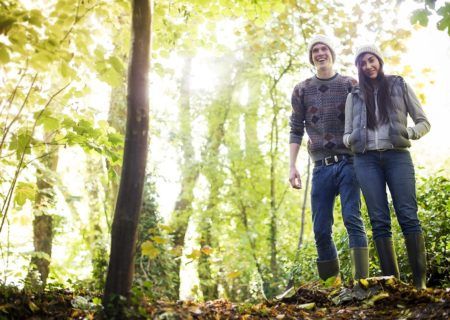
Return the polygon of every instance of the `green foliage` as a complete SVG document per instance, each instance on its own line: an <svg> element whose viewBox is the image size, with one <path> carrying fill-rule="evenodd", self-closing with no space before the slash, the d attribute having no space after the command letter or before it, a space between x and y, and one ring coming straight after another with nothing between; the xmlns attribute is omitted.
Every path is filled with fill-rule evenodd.
<svg viewBox="0 0 450 320"><path fill-rule="evenodd" d="M445 2L445 5L437 10L437 14L441 16L442 18L437 24L437 28L442 31L446 31L444 30L447 29L447 32L450 36L450 4L449 2Z"/></svg>
<svg viewBox="0 0 450 320"><path fill-rule="evenodd" d="M450 3L446 1L440 7L436 8L436 1L430 0L424 0L425 8L415 10L412 14L410 19L412 24L418 23L423 26L428 26L429 17L434 14L439 16L440 18L436 25L437 29L443 31L447 30L448 35L450 36Z"/></svg>
<svg viewBox="0 0 450 320"><path fill-rule="evenodd" d="M15 196L14 200L16 204L20 206L24 205L27 200L34 201L35 199L36 186L32 183L20 182L17 185L15 192Z"/></svg>
<svg viewBox="0 0 450 320"><path fill-rule="evenodd" d="M417 193L418 195L417 199L419 207L419 217L423 227L426 245L428 264L428 281L431 286L446 286L450 285L450 259L449 255L450 247L450 224L449 220L450 204L450 181L447 177L438 174L426 179L422 178L418 187Z"/></svg>
<svg viewBox="0 0 450 320"><path fill-rule="evenodd" d="M428 17L431 13L429 10L425 9L419 9L414 11L411 17L411 23L414 24L418 23L422 25L423 26L427 26L428 24Z"/></svg>
<svg viewBox="0 0 450 320"><path fill-rule="evenodd" d="M439 174L426 178L418 178L417 197L419 209L419 217L421 221L425 237L428 263L427 270L428 285L435 287L447 287L450 283L449 279L450 274L448 253L450 249L450 225L448 221L448 214L450 210L450 180L444 176ZM317 275L315 262L316 252L313 239L308 239L300 251L299 260L293 264L291 271L297 285L317 279ZM351 278L351 264L348 246L348 236L342 224L338 221L335 225L334 238L340 260L341 274L346 284ZM393 237L399 263L401 278L407 282L411 282L411 272L401 230L395 217L393 221ZM369 254L370 258L369 271L370 276L377 276L381 275L375 248L371 239L371 229L366 207L362 207L362 213L369 239ZM390 211L393 212L393 206Z"/></svg>
<svg viewBox="0 0 450 320"><path fill-rule="evenodd" d="M178 292L173 291L176 286L174 283L178 278L176 265L174 259L178 258L172 254L168 247L169 240L164 226L159 215L156 200L156 192L154 184L150 175L148 174L144 188L144 197L138 229L138 240L136 253L135 272L133 287L134 294L138 296L144 294L151 299L155 300L162 299L176 300L178 296Z"/></svg>

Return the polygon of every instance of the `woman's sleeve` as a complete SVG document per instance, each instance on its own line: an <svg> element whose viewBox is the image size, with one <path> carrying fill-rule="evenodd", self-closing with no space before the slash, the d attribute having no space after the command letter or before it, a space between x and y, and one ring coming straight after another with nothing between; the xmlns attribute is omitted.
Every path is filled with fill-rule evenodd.
<svg viewBox="0 0 450 320"><path fill-rule="evenodd" d="M343 140L344 145L348 148L350 147L349 140L350 134L351 134L353 130L352 126L353 118L353 108L352 93L349 93L346 100L345 111L345 127L344 131Z"/></svg>
<svg viewBox="0 0 450 320"><path fill-rule="evenodd" d="M415 140L420 138L429 132L431 126L427 118L419 101L412 88L405 82L405 91L404 95L408 113L413 120L415 125L407 128L409 138Z"/></svg>

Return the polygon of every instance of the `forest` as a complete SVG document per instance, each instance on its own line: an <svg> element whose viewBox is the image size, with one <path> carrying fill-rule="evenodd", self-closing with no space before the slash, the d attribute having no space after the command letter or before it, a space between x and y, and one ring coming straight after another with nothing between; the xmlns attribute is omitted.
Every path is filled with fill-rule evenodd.
<svg viewBox="0 0 450 320"><path fill-rule="evenodd" d="M448 89L450 46L450 3L444 1L394 0L60 0L0 0L0 167L0 319L419 319L447 319L450 315L450 152L444 120L450 119L450 93ZM314 34L326 34L335 39L337 58L333 66L338 73L358 78L354 60L355 47L368 42L376 43L384 53L387 73L402 75L415 90L431 123L431 132L410 148L416 171L417 202L425 240L427 264L427 290L415 290L401 228L393 218L393 237L401 278L382 277L364 200L361 209L369 241L369 278L353 281L347 235L342 219L339 200L335 203L333 236L341 265L340 276L320 281L316 269L317 254L311 220L310 181L313 167L304 142L297 161L304 187L297 191L289 185L289 123L292 89L300 81L313 76L315 71L308 59L308 42Z"/></svg>

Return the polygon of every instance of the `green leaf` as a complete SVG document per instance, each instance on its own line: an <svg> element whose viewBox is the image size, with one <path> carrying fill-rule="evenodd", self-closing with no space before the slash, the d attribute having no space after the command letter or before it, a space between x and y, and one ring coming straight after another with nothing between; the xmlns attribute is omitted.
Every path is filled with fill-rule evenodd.
<svg viewBox="0 0 450 320"><path fill-rule="evenodd" d="M19 159L23 153L28 154L30 154L31 151L29 147L32 138L27 131L18 135L17 145L16 154Z"/></svg>
<svg viewBox="0 0 450 320"><path fill-rule="evenodd" d="M68 78L74 78L76 75L76 71L65 61L61 61L60 68L60 72L63 77L67 79Z"/></svg>
<svg viewBox="0 0 450 320"><path fill-rule="evenodd" d="M119 74L123 74L125 69L124 65L121 60L117 57L115 56L113 56L109 58L109 62L112 66Z"/></svg>
<svg viewBox="0 0 450 320"><path fill-rule="evenodd" d="M281 13L285 10L285 5L283 3L279 2L275 3L277 4L274 4L273 10L276 12Z"/></svg>
<svg viewBox="0 0 450 320"><path fill-rule="evenodd" d="M83 119L81 119L78 123L76 127L74 128L77 133L83 135L84 135L95 138L99 136L99 135L93 127L93 125L90 121Z"/></svg>
<svg viewBox="0 0 450 320"><path fill-rule="evenodd" d="M5 64L9 62L10 60L9 51L8 53L7 47L6 47L2 45L0 48L0 63Z"/></svg>
<svg viewBox="0 0 450 320"><path fill-rule="evenodd" d="M31 57L30 61L30 65L35 68L35 69L40 71L44 71L48 70L49 64L51 64L52 60L52 58L47 52L41 51Z"/></svg>
<svg viewBox="0 0 450 320"><path fill-rule="evenodd" d="M114 146L122 145L124 141L124 138L122 134L116 133L112 133L108 134L108 139L110 143Z"/></svg>
<svg viewBox="0 0 450 320"><path fill-rule="evenodd" d="M40 121L43 125L45 130L48 131L52 131L57 129L60 127L60 123L59 120L53 117L45 117Z"/></svg>
<svg viewBox="0 0 450 320"><path fill-rule="evenodd" d="M446 28L450 36L450 3L446 3L446 5L440 8L437 12L442 18L441 20L437 22L437 28L442 31L444 31Z"/></svg>
<svg viewBox="0 0 450 320"><path fill-rule="evenodd" d="M86 143L86 138L82 135L71 132L69 132L65 137L66 140L69 146L76 145L80 145Z"/></svg>
<svg viewBox="0 0 450 320"><path fill-rule="evenodd" d="M62 122L62 127L67 128L74 128L76 125L77 124L72 118L66 117Z"/></svg>
<svg viewBox="0 0 450 320"><path fill-rule="evenodd" d="M0 34L7 34L7 32L11 29L13 25L16 21L17 19L13 17L4 15L0 15Z"/></svg>
<svg viewBox="0 0 450 320"><path fill-rule="evenodd" d="M100 75L100 79L108 84L113 87L117 87L121 85L122 84L124 80L121 75L122 74L119 74L114 70L110 68Z"/></svg>
<svg viewBox="0 0 450 320"><path fill-rule="evenodd" d="M425 0L426 6L432 8L430 9L435 9L435 6L436 0Z"/></svg>
<svg viewBox="0 0 450 320"><path fill-rule="evenodd" d="M36 190L35 188L35 184L31 183L21 182L19 182L16 187L14 200L17 205L22 206L25 204L26 200L34 201L35 197Z"/></svg>
<svg viewBox="0 0 450 320"><path fill-rule="evenodd" d="M418 23L423 26L427 26L428 24L428 17L430 14L430 12L426 9L419 9L414 11L413 12L411 18L411 23L414 24Z"/></svg>
<svg viewBox="0 0 450 320"><path fill-rule="evenodd" d="M30 15L29 20L28 20L30 24L40 27L42 26L43 18L42 14L41 14L40 10L37 10L35 9L30 11Z"/></svg>

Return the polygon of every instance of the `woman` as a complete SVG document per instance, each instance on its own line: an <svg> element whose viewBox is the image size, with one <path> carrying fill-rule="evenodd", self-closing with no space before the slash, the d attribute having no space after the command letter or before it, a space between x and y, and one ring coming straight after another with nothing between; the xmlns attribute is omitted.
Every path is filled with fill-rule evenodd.
<svg viewBox="0 0 450 320"><path fill-rule="evenodd" d="M354 162L355 172L365 199L371 223L375 245L378 254L383 275L393 275L399 279L399 270L392 240L390 211L385 185L389 187L396 215L404 236L409 260L413 275L414 285L419 289L426 289L426 255L422 231L417 211L414 168L410 154L407 148L411 146L410 140L418 139L429 131L430 125L413 90L404 81L400 76L392 76L383 74L383 60L379 49L372 44L358 48L355 63L358 69L359 83L347 97L345 112L345 123L344 144L355 153ZM407 114L414 120L414 127L407 127Z"/></svg>

